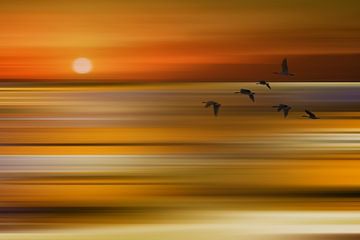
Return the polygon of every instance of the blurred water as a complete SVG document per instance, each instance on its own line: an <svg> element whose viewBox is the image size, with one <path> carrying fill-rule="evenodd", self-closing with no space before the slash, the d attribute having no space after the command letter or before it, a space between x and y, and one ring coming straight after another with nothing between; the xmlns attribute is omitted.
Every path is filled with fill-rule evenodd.
<svg viewBox="0 0 360 240"><path fill-rule="evenodd" d="M85 85L17 84L4 84L0 85L0 132L0 199L0 229L4 232L66 228L95 227L136 224L202 223L218 219L221 212L242 214L246 212L273 211L279 213L283 211L310 212L309 219L319 211L327 211L331 214L340 211L357 212L360 208L360 103L360 83L272 83L272 90L252 83L194 83ZM219 116L214 118L211 109L204 108L202 101L215 100L222 104ZM293 107L287 119L271 107L280 103L288 104ZM233 94L241 88L248 88L256 92L256 102L252 103L247 97ZM321 119L311 120L302 118L304 108L316 113ZM251 229L257 229L256 223L251 223ZM227 226L225 221L221 226Z"/></svg>

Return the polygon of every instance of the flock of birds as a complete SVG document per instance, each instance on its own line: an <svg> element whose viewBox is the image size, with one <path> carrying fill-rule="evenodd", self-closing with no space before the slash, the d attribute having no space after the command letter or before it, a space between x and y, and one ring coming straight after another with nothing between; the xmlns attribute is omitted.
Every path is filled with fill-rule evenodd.
<svg viewBox="0 0 360 240"><path fill-rule="evenodd" d="M288 63L287 59L286 58L282 60L281 68L281 72L274 72L274 74L285 76L294 76L295 74L289 72ZM218 116L219 111L221 107L221 104L215 101L207 101L202 103L206 104L205 105L205 109L206 108L212 107L215 116ZM283 112L283 114L285 118L288 116L289 112L292 108L291 106L284 104L278 104L280 105L272 106L272 107L277 109L277 112ZM239 89L241 90L234 93L236 94L240 94L248 96L254 103L255 101L255 93L252 91L248 89ZM314 113L308 110L305 110L306 115L301 116L310 119L319 119ZM266 81L260 81L255 84L266 86L267 88L271 90L270 82Z"/></svg>

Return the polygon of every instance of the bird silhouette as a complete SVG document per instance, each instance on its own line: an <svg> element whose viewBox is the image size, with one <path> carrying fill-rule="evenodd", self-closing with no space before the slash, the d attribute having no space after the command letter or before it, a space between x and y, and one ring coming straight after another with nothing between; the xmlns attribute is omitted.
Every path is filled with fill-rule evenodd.
<svg viewBox="0 0 360 240"><path fill-rule="evenodd" d="M287 117L289 112L289 111L293 108L285 104L280 104L276 106L273 106L273 108L277 108L277 112L283 111L284 117L285 118Z"/></svg>
<svg viewBox="0 0 360 240"><path fill-rule="evenodd" d="M305 113L308 115L306 115L301 116L307 118L312 119L319 119L314 113L308 110L305 110Z"/></svg>
<svg viewBox="0 0 360 240"><path fill-rule="evenodd" d="M235 92L237 95L238 93L249 96L250 99L254 102L255 102L255 96L254 98L255 93L250 90L246 89L240 89L240 90L239 92Z"/></svg>
<svg viewBox="0 0 360 240"><path fill-rule="evenodd" d="M263 85L267 86L271 91L271 87L269 83L270 82L265 81L260 81L255 84Z"/></svg>
<svg viewBox="0 0 360 240"><path fill-rule="evenodd" d="M274 74L286 76L293 76L296 74L290 73L289 74L288 62L286 57L285 59L283 59L281 66L282 70L281 68L281 72L274 72Z"/></svg>
<svg viewBox="0 0 360 240"><path fill-rule="evenodd" d="M208 101L206 102L202 102L205 104L205 108L211 107L211 106L213 107L214 115L217 116L218 116L219 110L221 106L222 105L217 102L213 101Z"/></svg>

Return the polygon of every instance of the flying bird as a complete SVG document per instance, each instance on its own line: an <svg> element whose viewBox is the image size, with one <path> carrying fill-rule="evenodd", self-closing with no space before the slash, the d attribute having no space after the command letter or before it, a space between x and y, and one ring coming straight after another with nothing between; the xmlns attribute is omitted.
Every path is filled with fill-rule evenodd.
<svg viewBox="0 0 360 240"><path fill-rule="evenodd" d="M288 62L286 57L285 59L283 59L281 66L282 67L281 72L274 72L274 74L276 74L286 76L293 76L296 74L290 73L289 74Z"/></svg>
<svg viewBox="0 0 360 240"><path fill-rule="evenodd" d="M255 84L263 85L267 86L271 91L271 87L269 83L270 82L265 81L260 81Z"/></svg>
<svg viewBox="0 0 360 240"><path fill-rule="evenodd" d="M289 112L289 111L293 108L285 104L280 104L276 106L273 106L273 108L277 108L277 112L283 111L284 116L285 118L287 117Z"/></svg>
<svg viewBox="0 0 360 240"><path fill-rule="evenodd" d="M238 93L249 96L250 99L254 102L255 102L255 96L254 98L255 93L250 90L246 89L240 89L240 90L239 92L235 92L237 95Z"/></svg>
<svg viewBox="0 0 360 240"><path fill-rule="evenodd" d="M211 106L213 107L214 115L217 116L218 116L218 113L221 106L222 105L217 102L213 101L208 101L206 102L202 102L205 104L205 108L211 107Z"/></svg>
<svg viewBox="0 0 360 240"><path fill-rule="evenodd" d="M319 119L314 113L308 110L305 110L305 113L308 115L306 115L301 116L307 118L312 119Z"/></svg>

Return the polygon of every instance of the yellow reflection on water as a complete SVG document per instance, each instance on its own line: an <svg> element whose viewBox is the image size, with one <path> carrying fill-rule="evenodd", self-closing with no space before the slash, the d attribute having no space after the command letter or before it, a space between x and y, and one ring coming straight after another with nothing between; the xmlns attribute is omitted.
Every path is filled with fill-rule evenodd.
<svg viewBox="0 0 360 240"><path fill-rule="evenodd" d="M195 238L207 232L207 240L238 236L248 240L244 235L251 234L254 239L262 236L253 236L257 229L271 228L276 218L284 225L284 231L267 232L266 235L314 233L306 224L326 210L329 215L320 219L319 233L323 234L342 227L336 211L345 210L344 216L359 211L360 166L358 162L360 145L359 112L360 83L274 83L272 91L252 83L175 83L171 84L156 84L73 86L17 86L3 87L0 99L0 152L1 176L0 195L1 199L0 220L3 232L16 232L16 234L0 234L0 239L47 239L59 233L62 239L115 238L122 235L126 239L139 239L149 234L160 239L190 237ZM309 213L294 227L300 231L287 231L287 218L282 215L285 210L295 214ZM222 104L219 117L213 117L211 109L204 108L202 101L215 100ZM271 107L283 102L293 107L287 120ZM240 88L249 88L256 92L256 102L252 103L247 97L232 94ZM113 234L101 229L95 234L84 233L73 235L79 228L88 229L112 228ZM218 220L221 211L242 216L233 221ZM304 108L315 112L321 119L311 120L302 118ZM262 225L245 219L248 213L264 221ZM137 234L123 233L128 228L147 231ZM328 217L334 218L333 228L324 220ZM25 237L20 231L39 231ZM272 210L274 218L260 215ZM44 229L58 232L40 235ZM354 232L350 223L344 229Z"/></svg>

